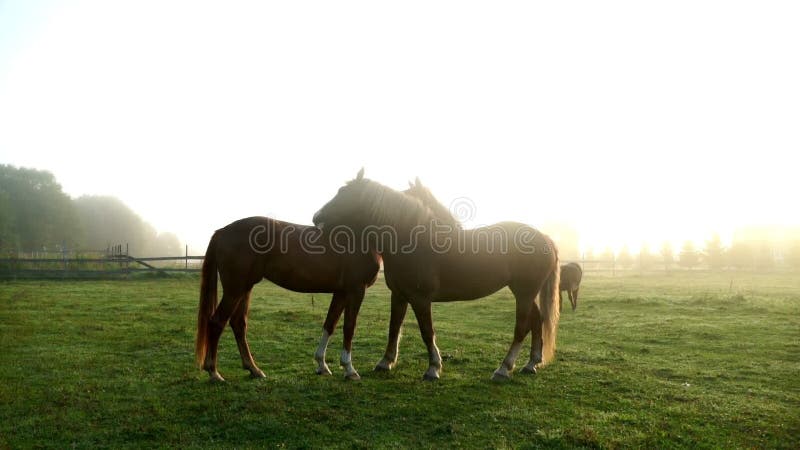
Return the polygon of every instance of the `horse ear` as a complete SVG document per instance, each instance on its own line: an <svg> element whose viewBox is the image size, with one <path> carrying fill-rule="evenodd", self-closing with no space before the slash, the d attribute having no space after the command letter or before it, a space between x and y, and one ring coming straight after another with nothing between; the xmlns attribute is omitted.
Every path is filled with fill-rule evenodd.
<svg viewBox="0 0 800 450"><path fill-rule="evenodd" d="M357 174L356 179L357 180L362 180L364 176L364 168L362 167Z"/></svg>
<svg viewBox="0 0 800 450"><path fill-rule="evenodd" d="M410 181L408 182L409 188L414 188L414 186L415 186L413 182Z"/></svg>
<svg viewBox="0 0 800 450"><path fill-rule="evenodd" d="M421 182L419 178L420 177L416 177L415 181L415 185L418 187L423 187Z"/></svg>

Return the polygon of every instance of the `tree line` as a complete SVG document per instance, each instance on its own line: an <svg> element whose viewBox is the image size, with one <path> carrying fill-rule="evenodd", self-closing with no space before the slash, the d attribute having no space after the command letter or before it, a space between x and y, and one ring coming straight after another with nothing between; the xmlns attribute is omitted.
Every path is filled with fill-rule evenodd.
<svg viewBox="0 0 800 450"><path fill-rule="evenodd" d="M714 270L729 269L770 269L780 265L800 270L800 240L778 246L764 241L755 241L741 240L735 241L729 246L724 246L719 236L716 234L706 241L704 248L698 248L692 241L686 241L678 251L674 250L671 243L665 242L659 250L653 252L648 246L643 246L638 254L634 255L624 246L616 255L610 248L597 255L590 251L584 255L584 260L596 260L602 265L612 265L622 268L636 268L647 269L668 268L676 265L687 269L704 268Z"/></svg>
<svg viewBox="0 0 800 450"><path fill-rule="evenodd" d="M123 243L129 244L131 254L138 256L179 255L184 252L177 236L171 233L159 233L120 200L114 197L89 195L73 199L65 193L53 174L47 171L4 165L0 165L0 253L5 254L21 252L60 251L101 251L112 245Z"/></svg>

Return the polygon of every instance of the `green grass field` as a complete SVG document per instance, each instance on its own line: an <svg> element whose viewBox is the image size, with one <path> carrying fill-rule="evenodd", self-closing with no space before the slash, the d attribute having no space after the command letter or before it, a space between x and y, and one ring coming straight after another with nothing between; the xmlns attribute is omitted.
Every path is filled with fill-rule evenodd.
<svg viewBox="0 0 800 450"><path fill-rule="evenodd" d="M480 301L434 305L433 313L444 364L442 379L434 384L420 381L428 361L411 310L408 315L397 369L388 375L371 372L384 350L389 311L388 292L382 281L368 291L360 319L352 357L363 381L346 383L338 370L332 378L315 376L313 356L330 296L294 294L263 282L254 290L249 335L252 351L268 378L252 381L241 368L232 332L227 328L220 347L220 370L227 384L208 384L206 374L194 367L193 344L198 286L196 277L129 281L0 282L0 448L174 447L249 448L424 447L526 448L533 447L717 447L798 447L800 443L800 277L791 275L674 273L670 276L585 277L578 312L563 310L556 360L533 377L517 373L509 384L492 383L489 378L509 347L513 325L513 299L507 289ZM338 329L327 358L332 369L337 369L341 335ZM526 351L517 363L525 364Z"/></svg>

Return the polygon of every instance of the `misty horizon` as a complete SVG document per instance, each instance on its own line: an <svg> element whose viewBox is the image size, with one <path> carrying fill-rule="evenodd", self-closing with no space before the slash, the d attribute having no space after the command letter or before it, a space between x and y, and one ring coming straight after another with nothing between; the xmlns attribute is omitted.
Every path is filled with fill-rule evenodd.
<svg viewBox="0 0 800 450"><path fill-rule="evenodd" d="M793 22L798 8L789 3L757 8L744 4L680 2L664 6L624 3L583 5L579 15L567 5L512 5L492 9L474 5L425 5L426 15L386 8L368 21L360 5L318 5L313 14L298 5L266 5L220 9L179 2L160 5L122 5L105 3L5 2L0 9L0 163L51 171L69 196L106 195L118 198L159 232L172 232L196 252L202 252L213 231L239 218L260 215L308 225L314 212L363 166L369 177L399 190L418 175L444 205L468 198L475 210L464 225L469 228L509 220L530 224L558 239L577 238L578 252L635 251L644 243L654 252L667 240L676 250L688 240L700 248L717 232L726 247L749 228L762 226L791 236L800 224L800 214L788 197L799 189L790 155L799 148L800 62L785 55L797 54L800 32Z"/></svg>

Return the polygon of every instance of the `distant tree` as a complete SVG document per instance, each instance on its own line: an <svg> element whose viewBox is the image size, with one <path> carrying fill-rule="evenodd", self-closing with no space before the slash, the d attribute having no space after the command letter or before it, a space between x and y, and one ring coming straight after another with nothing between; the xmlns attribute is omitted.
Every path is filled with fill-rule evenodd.
<svg viewBox="0 0 800 450"><path fill-rule="evenodd" d="M679 264L684 267L691 269L699 264L699 255L695 248L694 244L690 241L686 241L683 245L681 251L679 255Z"/></svg>
<svg viewBox="0 0 800 450"><path fill-rule="evenodd" d="M18 249L17 235L14 231L13 218L13 212L11 208L11 202L7 193L0 186L0 251L10 251Z"/></svg>
<svg viewBox="0 0 800 450"><path fill-rule="evenodd" d="M119 199L106 196L82 196L74 201L82 224L86 232L85 247L90 250L99 250L104 249L109 245L128 244L130 253L137 256L146 256L157 236L157 232Z"/></svg>
<svg viewBox="0 0 800 450"><path fill-rule="evenodd" d="M180 243L175 235L168 233L161 235L118 199L111 197L86 196L73 200L63 192L61 186L50 172L0 165L0 251L30 251L67 249L72 250L104 250L108 245L129 244L131 253L138 256L173 254L178 255L182 254Z"/></svg>
<svg viewBox="0 0 800 450"><path fill-rule="evenodd" d="M731 265L739 269L752 268L755 264L755 253L753 247L747 242L738 241L733 243L728 253L729 257L729 261Z"/></svg>
<svg viewBox="0 0 800 450"><path fill-rule="evenodd" d="M670 242L665 241L662 245L660 252L665 269L666 270L673 264L674 260L674 254L672 246Z"/></svg>
<svg viewBox="0 0 800 450"><path fill-rule="evenodd" d="M704 257L709 266L713 270L717 270L721 268L725 265L725 253L719 234L714 233L711 239L706 242L704 253Z"/></svg>
<svg viewBox="0 0 800 450"><path fill-rule="evenodd" d="M624 245L617 256L617 262L619 266L627 269L633 266L634 259L631 254L627 245Z"/></svg>
<svg viewBox="0 0 800 450"><path fill-rule="evenodd" d="M74 207L69 196L64 193L60 185L50 172L4 165L0 165L0 191L4 193L1 200L4 218L0 224L4 245L17 245L16 250L30 251L44 249L57 249L63 246L74 247L80 242L81 234Z"/></svg>
<svg viewBox="0 0 800 450"><path fill-rule="evenodd" d="M159 233L153 246L150 250L151 253L166 256L179 256L184 253L184 249L176 235L172 233Z"/></svg>
<svg viewBox="0 0 800 450"><path fill-rule="evenodd" d="M645 270L651 267L656 262L656 258L651 252L648 245L645 243L643 243L640 248L638 259L638 264L641 269Z"/></svg>

